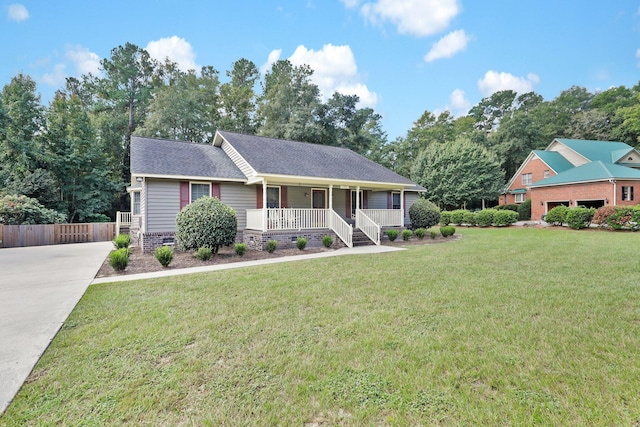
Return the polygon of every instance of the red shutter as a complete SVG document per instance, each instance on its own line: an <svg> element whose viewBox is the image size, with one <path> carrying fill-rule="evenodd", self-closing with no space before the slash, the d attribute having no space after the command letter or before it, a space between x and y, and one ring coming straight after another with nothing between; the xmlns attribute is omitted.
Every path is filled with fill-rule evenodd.
<svg viewBox="0 0 640 427"><path fill-rule="evenodd" d="M368 209L368 191L363 191L363 199L362 206L363 204L363 209Z"/></svg>
<svg viewBox="0 0 640 427"><path fill-rule="evenodd" d="M390 190L387 195L387 209L393 209L393 200L392 193Z"/></svg>
<svg viewBox="0 0 640 427"><path fill-rule="evenodd" d="M180 210L189 204L189 182L187 181L180 181Z"/></svg>
<svg viewBox="0 0 640 427"><path fill-rule="evenodd" d="M262 209L263 207L263 190L262 186L258 186L257 184L256 189L256 208L258 209Z"/></svg>
<svg viewBox="0 0 640 427"><path fill-rule="evenodd" d="M287 192L288 187L284 186L282 186L281 189L281 207L283 208L287 208L288 206L288 190Z"/></svg>
<svg viewBox="0 0 640 427"><path fill-rule="evenodd" d="M212 197L216 197L219 199L221 199L220 183L212 183L211 186L211 195Z"/></svg>
<svg viewBox="0 0 640 427"><path fill-rule="evenodd" d="M351 218L351 192L350 190L346 190L345 195L346 193L346 218Z"/></svg>

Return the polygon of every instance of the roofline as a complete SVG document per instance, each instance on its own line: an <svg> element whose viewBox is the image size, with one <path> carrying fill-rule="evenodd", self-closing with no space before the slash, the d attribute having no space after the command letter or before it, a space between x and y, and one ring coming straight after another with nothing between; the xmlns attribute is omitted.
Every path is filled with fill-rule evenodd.
<svg viewBox="0 0 640 427"><path fill-rule="evenodd" d="M612 163L616 164L620 164L618 162L623 158L629 155L632 151L639 155L640 157L640 152L636 149L632 147L631 148L631 149L614 161L612 158Z"/></svg>
<svg viewBox="0 0 640 427"><path fill-rule="evenodd" d="M251 182L258 181L262 178L269 180L272 179L293 183L307 183L314 184L318 183L355 186L378 187L382 187L408 189L412 189L412 187L417 187L418 185L414 183L408 184L387 182L369 181L364 181L344 179L335 178L302 176L275 174L258 174L249 181Z"/></svg>
<svg viewBox="0 0 640 427"><path fill-rule="evenodd" d="M248 179L228 178L219 177L203 176L178 175L160 174L152 174L138 173L132 171L130 176L134 177L138 176L146 178L163 179L197 180L217 181L230 182L235 182L246 183Z"/></svg>
<svg viewBox="0 0 640 427"><path fill-rule="evenodd" d="M562 142L560 138L554 138L554 140L546 147L544 151L548 151L549 147L555 143L556 141L564 146L569 150L573 152L579 156L583 159L588 163L592 162L592 160L579 153L573 149ZM574 163L574 167L576 166ZM569 162L572 163L573 165L573 162ZM568 158L567 161L569 161Z"/></svg>
<svg viewBox="0 0 640 427"><path fill-rule="evenodd" d="M564 185L568 185L588 183L602 182L621 181L640 181L640 178L628 178L610 177L608 178L594 179L590 180L578 181L572 181L560 183L544 184L541 185L533 184L528 188L533 189L543 187L560 186Z"/></svg>

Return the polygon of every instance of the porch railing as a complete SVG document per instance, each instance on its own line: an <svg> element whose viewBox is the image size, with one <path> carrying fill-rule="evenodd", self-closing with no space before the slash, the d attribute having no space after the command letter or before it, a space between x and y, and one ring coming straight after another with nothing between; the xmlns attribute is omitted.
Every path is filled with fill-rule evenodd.
<svg viewBox="0 0 640 427"><path fill-rule="evenodd" d="M116 233L120 232L121 227L130 227L132 219L132 215L131 212L125 212L117 211L116 214Z"/></svg>
<svg viewBox="0 0 640 427"><path fill-rule="evenodd" d="M259 230L265 230L264 224L264 220L263 209L246 209L246 225L248 229Z"/></svg>
<svg viewBox="0 0 640 427"><path fill-rule="evenodd" d="M370 219L377 224L381 226L395 226L402 227L404 224L403 211L399 209L362 209L361 211Z"/></svg>
<svg viewBox="0 0 640 427"><path fill-rule="evenodd" d="M261 230L294 230L324 228L329 228L327 216L328 217L329 210L325 209L308 209L286 208L281 209L273 208L268 208L266 211L266 228L264 222L264 209L247 209L247 228Z"/></svg>
<svg viewBox="0 0 640 427"><path fill-rule="evenodd" d="M363 231L365 235L371 239L376 245L380 245L380 226L365 214L363 210L357 208L356 213L356 227Z"/></svg>
<svg viewBox="0 0 640 427"><path fill-rule="evenodd" d="M349 248L353 247L353 230L351 226L345 221L333 210L328 210L329 228L336 233L336 234Z"/></svg>

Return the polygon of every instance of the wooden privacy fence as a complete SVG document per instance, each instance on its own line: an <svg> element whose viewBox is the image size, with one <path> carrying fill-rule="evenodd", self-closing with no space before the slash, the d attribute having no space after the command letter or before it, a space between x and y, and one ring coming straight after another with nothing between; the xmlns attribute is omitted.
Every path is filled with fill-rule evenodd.
<svg viewBox="0 0 640 427"><path fill-rule="evenodd" d="M89 223L67 224L25 225L0 225L0 248L4 248L47 245L67 243L77 243L107 241L113 240L116 234L116 224L112 222L110 223Z"/></svg>

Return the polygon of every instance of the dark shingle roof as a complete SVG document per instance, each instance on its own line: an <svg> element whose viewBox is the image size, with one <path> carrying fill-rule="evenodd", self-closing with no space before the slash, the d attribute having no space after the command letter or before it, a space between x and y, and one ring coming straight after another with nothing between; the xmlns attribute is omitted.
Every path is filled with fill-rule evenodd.
<svg viewBox="0 0 640 427"><path fill-rule="evenodd" d="M208 144L189 143L171 140L131 136L131 173L135 175L168 175L230 179L247 179L244 175L220 147L216 147Z"/></svg>
<svg viewBox="0 0 640 427"><path fill-rule="evenodd" d="M259 174L269 174L363 181L410 185L416 185L412 181L346 148L241 134L223 131L218 131L254 169Z"/></svg>

